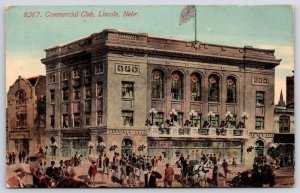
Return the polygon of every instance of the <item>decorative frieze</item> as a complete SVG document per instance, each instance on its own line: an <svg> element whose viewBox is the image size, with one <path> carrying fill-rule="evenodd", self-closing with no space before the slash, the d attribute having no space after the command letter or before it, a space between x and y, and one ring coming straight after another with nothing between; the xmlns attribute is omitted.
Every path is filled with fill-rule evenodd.
<svg viewBox="0 0 300 193"><path fill-rule="evenodd" d="M252 76L252 84L255 85L264 86L268 86L269 84L268 78L264 77Z"/></svg>
<svg viewBox="0 0 300 193"><path fill-rule="evenodd" d="M118 74L123 74L136 75L140 75L140 67L138 65L126 64L118 64L118 62L115 66L115 73Z"/></svg>

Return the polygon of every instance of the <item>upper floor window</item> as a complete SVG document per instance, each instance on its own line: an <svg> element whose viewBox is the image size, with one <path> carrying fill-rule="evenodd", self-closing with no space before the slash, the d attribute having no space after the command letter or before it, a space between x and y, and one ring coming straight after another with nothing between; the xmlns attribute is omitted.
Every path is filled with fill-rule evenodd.
<svg viewBox="0 0 300 193"><path fill-rule="evenodd" d="M73 91L73 99L76 100L80 100L80 88L74 88Z"/></svg>
<svg viewBox="0 0 300 193"><path fill-rule="evenodd" d="M134 96L134 83L132 82L122 82L122 97L125 98L133 98Z"/></svg>
<svg viewBox="0 0 300 193"><path fill-rule="evenodd" d="M264 129L264 117L256 116L255 119L256 123L255 124L255 128L256 130L260 130Z"/></svg>
<svg viewBox="0 0 300 193"><path fill-rule="evenodd" d="M177 116L174 116L174 121L173 119L174 125L175 126L177 126L182 127L183 125L183 112L178 112Z"/></svg>
<svg viewBox="0 0 300 193"><path fill-rule="evenodd" d="M171 93L172 99L177 100L182 100L183 98L183 77L182 73L178 72L178 71L172 73L171 89Z"/></svg>
<svg viewBox="0 0 300 193"><path fill-rule="evenodd" d="M95 74L98 74L103 72L103 63L101 62L96 64L95 65Z"/></svg>
<svg viewBox="0 0 300 193"><path fill-rule="evenodd" d="M218 76L214 74L211 74L208 78L208 92L209 96L208 97L208 101L213 102L219 102L220 88L220 81Z"/></svg>
<svg viewBox="0 0 300 193"><path fill-rule="evenodd" d="M194 116L192 121L192 125L196 127L199 127L201 124L201 112L200 114L198 111L197 116Z"/></svg>
<svg viewBox="0 0 300 193"><path fill-rule="evenodd" d="M122 118L123 126L133 126L133 112L131 111L122 111Z"/></svg>
<svg viewBox="0 0 300 193"><path fill-rule="evenodd" d="M230 76L229 76L226 81L227 91L227 97L226 102L229 103L236 103L236 79L234 77Z"/></svg>
<svg viewBox="0 0 300 193"><path fill-rule="evenodd" d="M201 99L201 78L199 74L197 73L193 73L190 78L191 92L191 100L194 101L200 101Z"/></svg>
<svg viewBox="0 0 300 193"><path fill-rule="evenodd" d="M80 122L81 122L80 118L80 114L78 113L74 113L74 127L80 127Z"/></svg>
<svg viewBox="0 0 300 193"><path fill-rule="evenodd" d="M163 79L164 77L163 72L162 72L159 70L154 70L152 73L152 98L159 99L163 99Z"/></svg>
<svg viewBox="0 0 300 193"><path fill-rule="evenodd" d="M63 101L68 101L69 99L69 90L63 90Z"/></svg>
<svg viewBox="0 0 300 193"><path fill-rule="evenodd" d="M155 115L154 120L154 125L157 125L164 122L164 113L163 112L159 112Z"/></svg>
<svg viewBox="0 0 300 193"><path fill-rule="evenodd" d="M73 72L73 78L80 78L80 73L79 69L74 69Z"/></svg>
<svg viewBox="0 0 300 193"><path fill-rule="evenodd" d="M50 127L53 128L55 127L55 116L54 115L50 115Z"/></svg>
<svg viewBox="0 0 300 193"><path fill-rule="evenodd" d="M218 127L219 127L219 115L215 115L214 117L211 117L211 127L215 128Z"/></svg>
<svg viewBox="0 0 300 193"><path fill-rule="evenodd" d="M96 85L96 95L97 97L101 97L103 94L103 86L102 82L97 82Z"/></svg>
<svg viewBox="0 0 300 193"><path fill-rule="evenodd" d="M265 92L261 91L256 91L256 105L259 106L264 106L264 98Z"/></svg>
<svg viewBox="0 0 300 193"><path fill-rule="evenodd" d="M69 126L69 120L68 115L63 115L63 128L68 128Z"/></svg>
<svg viewBox="0 0 300 193"><path fill-rule="evenodd" d="M55 91L56 90L52 89L50 91L50 103L54 103L55 101Z"/></svg>
<svg viewBox="0 0 300 193"><path fill-rule="evenodd" d="M85 70L85 76L90 76L91 75L91 71L90 67L86 67Z"/></svg>
<svg viewBox="0 0 300 193"><path fill-rule="evenodd" d="M16 101L16 105L25 105L26 103L26 94L25 90L18 90L15 95Z"/></svg>
<svg viewBox="0 0 300 193"><path fill-rule="evenodd" d="M103 112L102 111L98 111L97 114L97 126L101 126L103 122Z"/></svg>
<svg viewBox="0 0 300 193"><path fill-rule="evenodd" d="M19 127L26 127L27 125L27 114L25 113L20 113L16 115L16 126Z"/></svg>
<svg viewBox="0 0 300 193"><path fill-rule="evenodd" d="M86 86L85 87L85 97L86 99L91 98L91 87L92 86L88 85Z"/></svg>
<svg viewBox="0 0 300 193"><path fill-rule="evenodd" d="M68 80L69 78L69 73L67 72L63 72L63 80Z"/></svg>
<svg viewBox="0 0 300 193"><path fill-rule="evenodd" d="M282 133L290 133L290 117L286 115L281 115L279 118L279 132Z"/></svg>
<svg viewBox="0 0 300 193"><path fill-rule="evenodd" d="M54 75L49 75L49 83L55 83L56 81L56 76Z"/></svg>

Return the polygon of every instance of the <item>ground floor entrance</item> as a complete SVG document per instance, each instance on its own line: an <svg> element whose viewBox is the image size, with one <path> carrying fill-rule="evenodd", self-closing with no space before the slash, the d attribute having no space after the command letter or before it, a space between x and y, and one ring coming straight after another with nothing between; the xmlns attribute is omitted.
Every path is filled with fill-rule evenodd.
<svg viewBox="0 0 300 193"><path fill-rule="evenodd" d="M30 151L29 146L29 139L16 139L14 140L15 148L16 152L14 153L19 153L24 151L26 156L27 155L28 155Z"/></svg>
<svg viewBox="0 0 300 193"><path fill-rule="evenodd" d="M62 140L62 144L61 153L62 157L73 157L76 153L76 151L78 155L80 155L84 156L84 157L89 155L89 146L88 148L89 142L91 140L87 139L64 139Z"/></svg>
<svg viewBox="0 0 300 193"><path fill-rule="evenodd" d="M165 140L159 139L148 139L148 152L149 156L156 156L159 160L159 164L163 164L168 163L174 164L178 161L181 154L182 154L186 157L188 154L191 160L200 160L203 155L209 156L211 155L216 157L219 164L222 163L223 159L226 159L229 164L231 164L234 157L238 165L244 162L243 151L244 141L230 141L212 140L208 141L204 140L181 140L163 139Z"/></svg>

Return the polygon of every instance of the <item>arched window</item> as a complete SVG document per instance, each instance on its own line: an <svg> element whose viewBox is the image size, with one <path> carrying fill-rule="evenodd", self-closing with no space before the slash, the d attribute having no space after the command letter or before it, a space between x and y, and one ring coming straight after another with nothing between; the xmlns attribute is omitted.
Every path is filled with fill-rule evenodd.
<svg viewBox="0 0 300 193"><path fill-rule="evenodd" d="M208 101L213 102L219 102L220 83L219 78L217 75L213 74L208 77L208 92L209 96L208 97Z"/></svg>
<svg viewBox="0 0 300 193"><path fill-rule="evenodd" d="M191 91L191 100L194 101L200 101L201 99L201 78L199 74L197 73L193 73L190 78L191 80L190 79Z"/></svg>
<svg viewBox="0 0 300 193"><path fill-rule="evenodd" d="M236 79L234 77L230 76L229 76L226 81L227 89L227 97L226 102L229 103L236 103Z"/></svg>
<svg viewBox="0 0 300 193"><path fill-rule="evenodd" d="M171 90L172 99L177 100L182 100L183 98L183 77L182 73L178 72L178 71L172 73Z"/></svg>
<svg viewBox="0 0 300 193"><path fill-rule="evenodd" d="M163 99L163 80L164 76L163 72L162 72L159 70L153 70L152 75L152 98L159 99Z"/></svg>
<svg viewBox="0 0 300 193"><path fill-rule="evenodd" d="M15 95L16 99L16 105L25 105L26 103L26 92L23 90L18 90Z"/></svg>
<svg viewBox="0 0 300 193"><path fill-rule="evenodd" d="M290 133L290 117L286 115L281 115L279 118L279 132L282 133Z"/></svg>

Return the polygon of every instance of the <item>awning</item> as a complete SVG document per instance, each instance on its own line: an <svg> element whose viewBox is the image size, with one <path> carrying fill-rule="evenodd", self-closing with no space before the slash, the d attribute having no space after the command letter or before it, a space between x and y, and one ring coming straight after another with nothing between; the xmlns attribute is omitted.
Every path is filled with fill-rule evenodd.
<svg viewBox="0 0 300 193"><path fill-rule="evenodd" d="M295 141L294 134L274 134L274 143L294 143Z"/></svg>

